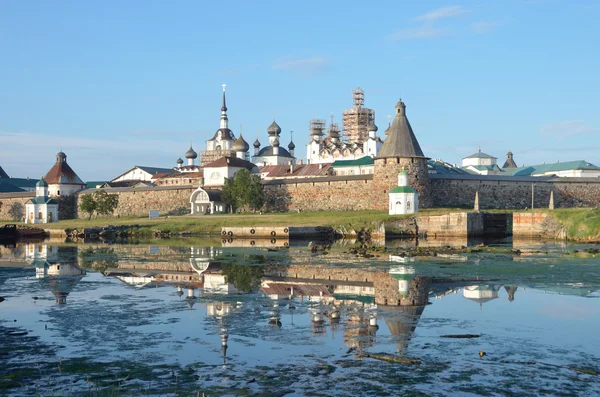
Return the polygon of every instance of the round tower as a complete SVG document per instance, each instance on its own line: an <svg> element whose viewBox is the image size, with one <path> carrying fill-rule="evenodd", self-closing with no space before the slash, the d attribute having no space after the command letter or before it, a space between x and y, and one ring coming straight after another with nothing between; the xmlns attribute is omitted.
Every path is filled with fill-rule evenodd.
<svg viewBox="0 0 600 397"><path fill-rule="evenodd" d="M423 208L427 208L433 205L430 182L427 164L428 159L423 153L406 116L406 105L401 99L396 105L395 117L387 131L387 136L375 160L373 183L377 193L377 208L386 209L388 205L388 193L395 187L398 180L399 172L406 171L408 175L408 185L415 189L419 195L419 205Z"/></svg>

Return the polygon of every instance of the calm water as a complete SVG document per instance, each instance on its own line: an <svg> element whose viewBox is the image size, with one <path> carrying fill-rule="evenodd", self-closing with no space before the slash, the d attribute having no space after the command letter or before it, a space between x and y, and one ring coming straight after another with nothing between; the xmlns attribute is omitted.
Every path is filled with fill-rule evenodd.
<svg viewBox="0 0 600 397"><path fill-rule="evenodd" d="M468 395L600 395L600 255L582 254L582 250L599 246L570 246L538 242L512 243L508 247L521 250L520 256L506 252L439 255L426 258L403 258L400 252L414 242L400 241L387 242L387 252L380 247L369 260L350 253L352 242L335 245L325 253L311 252L306 243L234 242L186 240L129 245L27 243L0 250L0 335L0 395L203 395ZM443 246L450 242L428 241L420 245ZM466 334L480 336L473 338L446 338Z"/></svg>

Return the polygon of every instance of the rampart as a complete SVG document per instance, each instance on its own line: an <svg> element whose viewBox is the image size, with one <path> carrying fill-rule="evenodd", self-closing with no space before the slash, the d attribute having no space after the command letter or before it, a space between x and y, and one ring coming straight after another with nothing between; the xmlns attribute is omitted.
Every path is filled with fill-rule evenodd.
<svg viewBox="0 0 600 397"><path fill-rule="evenodd" d="M160 211L160 215L181 215L190 213L190 207L189 200L192 193L198 187L190 186L180 186L176 187L166 186L160 186L158 187L122 188L90 189L85 190L78 193L78 207L83 194L91 194L98 190L106 191L109 194L116 194L118 197L118 205L112 216L148 216L150 210L156 210ZM79 211L78 218L86 218L88 215Z"/></svg>
<svg viewBox="0 0 600 397"><path fill-rule="evenodd" d="M548 208L552 191L553 193L555 207L594 207L600 205L600 178L579 178L480 176L468 175L452 176L430 175L432 196L435 207L460 207L473 208L475 195L479 191L479 205L481 209L518 209L531 208L533 195L533 208Z"/></svg>
<svg viewBox="0 0 600 397"><path fill-rule="evenodd" d="M23 221L25 216L25 205L31 198L35 197L35 193L31 192L21 192L17 193L4 193L0 194L0 220L5 221Z"/></svg>

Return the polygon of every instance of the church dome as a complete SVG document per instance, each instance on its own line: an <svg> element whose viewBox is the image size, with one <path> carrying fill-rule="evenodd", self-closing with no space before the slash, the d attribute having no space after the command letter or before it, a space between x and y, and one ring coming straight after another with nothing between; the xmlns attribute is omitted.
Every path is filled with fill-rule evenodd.
<svg viewBox="0 0 600 397"><path fill-rule="evenodd" d="M294 145L293 141L291 141L288 146L289 151L290 150L294 150L295 148L295 143Z"/></svg>
<svg viewBox="0 0 600 397"><path fill-rule="evenodd" d="M193 149L191 145L189 149L185 154L185 157L188 159L195 159L199 156L197 154Z"/></svg>
<svg viewBox="0 0 600 397"><path fill-rule="evenodd" d="M176 162L178 164L183 164L183 160L180 158L178 158Z"/></svg>
<svg viewBox="0 0 600 397"><path fill-rule="evenodd" d="M372 122L368 125L368 129L369 133L371 131L376 132L378 131L378 127L376 126L374 122Z"/></svg>
<svg viewBox="0 0 600 397"><path fill-rule="evenodd" d="M247 152L249 149L249 145L243 138L241 133L239 137L236 141L235 141L231 149L235 152Z"/></svg>
<svg viewBox="0 0 600 397"><path fill-rule="evenodd" d="M268 131L269 135L278 135L281 133L281 129L279 125L275 122L277 121L273 121L271 125L267 128L267 133Z"/></svg>
<svg viewBox="0 0 600 397"><path fill-rule="evenodd" d="M257 138L254 143L253 145L255 148L259 148L261 145L258 139L259 138Z"/></svg>
<svg viewBox="0 0 600 397"><path fill-rule="evenodd" d="M39 181L36 183L36 187L48 187L48 185L44 179L44 177L41 177Z"/></svg>

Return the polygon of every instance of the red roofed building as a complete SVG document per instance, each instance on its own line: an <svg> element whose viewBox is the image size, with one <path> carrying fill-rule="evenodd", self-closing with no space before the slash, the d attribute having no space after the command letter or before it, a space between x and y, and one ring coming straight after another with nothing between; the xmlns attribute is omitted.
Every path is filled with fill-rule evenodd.
<svg viewBox="0 0 600 397"><path fill-rule="evenodd" d="M85 184L84 183L67 163L66 159L67 157L65 153L59 152L56 156L56 162L53 167L49 170L44 179L48 185L48 195L53 196L70 195L85 188Z"/></svg>

